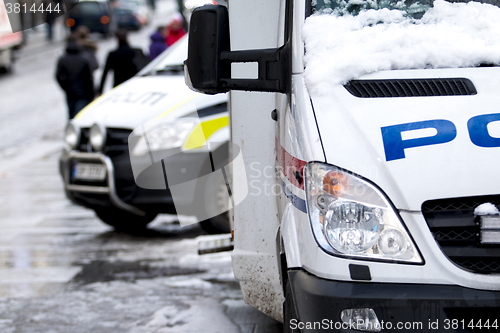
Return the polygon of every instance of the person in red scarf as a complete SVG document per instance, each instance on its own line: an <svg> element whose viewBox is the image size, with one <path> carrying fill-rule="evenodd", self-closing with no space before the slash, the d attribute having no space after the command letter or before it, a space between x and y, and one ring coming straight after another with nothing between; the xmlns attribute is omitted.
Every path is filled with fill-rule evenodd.
<svg viewBox="0 0 500 333"><path fill-rule="evenodd" d="M167 27L167 31L166 42L167 46L170 46L186 34L186 33L182 26L182 16L178 13L176 13L173 18L171 22L169 23Z"/></svg>

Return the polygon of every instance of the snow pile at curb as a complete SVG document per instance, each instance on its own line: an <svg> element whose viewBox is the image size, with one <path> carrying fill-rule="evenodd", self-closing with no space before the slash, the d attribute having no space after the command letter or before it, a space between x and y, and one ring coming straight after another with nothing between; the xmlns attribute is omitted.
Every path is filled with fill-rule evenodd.
<svg viewBox="0 0 500 333"><path fill-rule="evenodd" d="M446 68L473 67L482 64L500 64L500 8L492 5L475 2L463 3L449 3L443 0L435 0L433 8L430 8L420 20L405 17L403 11L386 9L361 11L358 15L315 14L307 19L303 27L303 37L306 48L304 59L306 69L304 75L309 90L312 95L323 95L329 93L333 87L366 74L384 70L399 69Z"/></svg>

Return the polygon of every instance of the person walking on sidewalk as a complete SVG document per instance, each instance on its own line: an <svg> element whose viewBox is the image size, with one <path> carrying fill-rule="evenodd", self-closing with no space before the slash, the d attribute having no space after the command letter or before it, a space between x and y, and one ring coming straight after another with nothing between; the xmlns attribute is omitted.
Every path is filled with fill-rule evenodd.
<svg viewBox="0 0 500 333"><path fill-rule="evenodd" d="M89 38L90 32L89 28L83 25L79 25L76 29L74 33L78 43L82 52L86 53L89 58L92 72L97 69L99 65L96 54L98 48L96 43Z"/></svg>
<svg viewBox="0 0 500 333"><path fill-rule="evenodd" d="M183 28L182 24L183 20L182 16L178 13L175 13L171 21L167 26L166 35L166 42L167 46L171 46L186 34L186 32Z"/></svg>
<svg viewBox="0 0 500 333"><path fill-rule="evenodd" d="M53 9L56 9L59 2L58 2L54 0L43 0L42 4L44 9L45 9L43 12L44 16L44 20L47 26L47 41L52 42L54 38L54 25L55 21L59 15L59 12ZM61 8L61 5L59 5L59 8Z"/></svg>
<svg viewBox="0 0 500 333"><path fill-rule="evenodd" d="M151 35L150 36L151 42L149 50L149 59L152 60L155 58L165 50L167 49L167 46L165 42L165 34L166 30L164 26L160 26L156 29L158 30Z"/></svg>
<svg viewBox="0 0 500 333"><path fill-rule="evenodd" d="M58 59L56 74L56 79L59 84L66 94L69 115L69 119L73 119L76 114L93 100L95 96L94 89L94 85L90 62L88 57L81 50L74 36L69 36L67 44L66 53Z"/></svg>
<svg viewBox="0 0 500 333"><path fill-rule="evenodd" d="M141 49L131 48L128 42L126 30L120 29L116 33L118 44L118 48L108 54L105 66L102 75L99 90L99 94L102 94L104 87L108 71L113 70L114 78L113 88L129 79L137 73L147 63L148 59Z"/></svg>

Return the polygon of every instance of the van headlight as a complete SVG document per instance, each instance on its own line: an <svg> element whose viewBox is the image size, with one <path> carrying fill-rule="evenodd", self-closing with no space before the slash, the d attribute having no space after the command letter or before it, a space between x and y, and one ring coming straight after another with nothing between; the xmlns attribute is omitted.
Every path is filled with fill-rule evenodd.
<svg viewBox="0 0 500 333"><path fill-rule="evenodd" d="M306 183L307 210L315 237L321 247L329 253L342 256L417 263L423 263L419 253L398 215L383 193L370 183L347 172L327 164L313 162L307 164L304 170Z"/></svg>
<svg viewBox="0 0 500 333"><path fill-rule="evenodd" d="M180 119L182 120L157 124L143 131L141 136L132 150L132 155L137 156L148 154L150 152L164 150L181 147L199 121L196 119Z"/></svg>
<svg viewBox="0 0 500 333"><path fill-rule="evenodd" d="M71 149L76 149L80 143L80 139L81 131L79 126L72 122L70 122L66 125L64 139Z"/></svg>
<svg viewBox="0 0 500 333"><path fill-rule="evenodd" d="M91 127L90 132L90 142L91 146L94 151L98 151L102 149L104 147L106 140L107 136L105 127L101 125L97 124L95 124Z"/></svg>

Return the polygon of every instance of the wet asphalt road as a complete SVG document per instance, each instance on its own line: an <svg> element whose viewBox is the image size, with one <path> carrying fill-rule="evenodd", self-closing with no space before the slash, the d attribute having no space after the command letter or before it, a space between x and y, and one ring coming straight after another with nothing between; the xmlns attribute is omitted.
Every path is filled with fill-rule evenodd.
<svg viewBox="0 0 500 333"><path fill-rule="evenodd" d="M233 276L228 252L201 256L197 255L197 242L204 234L197 225L181 228L175 221L175 217L166 215L158 217L149 229L142 233L133 235L116 232L99 221L91 211L74 205L65 198L57 171L58 141L44 140L46 145L52 144L55 151L35 156L28 150L21 150L15 159L6 159L0 168L0 226L2 230L0 237L0 332L245 332L280 332L279 324L243 303L238 285Z"/></svg>
<svg viewBox="0 0 500 333"><path fill-rule="evenodd" d="M55 61L62 51L63 44L61 40L49 45L43 39L43 30L31 33L28 45L20 52L15 74L0 75L0 333L21 332L65 333L70 332L135 332L273 333L281 332L281 325L245 304L232 271L229 252L199 256L196 251L199 238L206 237L198 225L180 228L175 216L160 215L144 233L134 235L116 232L98 220L92 211L72 204L64 195L62 182L58 172L58 159L62 146L62 129L66 121L66 111L62 93L53 79ZM172 13L174 1L164 0L153 24L142 31L131 35L132 44L147 47L147 34ZM100 61L115 45L113 40L98 40Z"/></svg>

